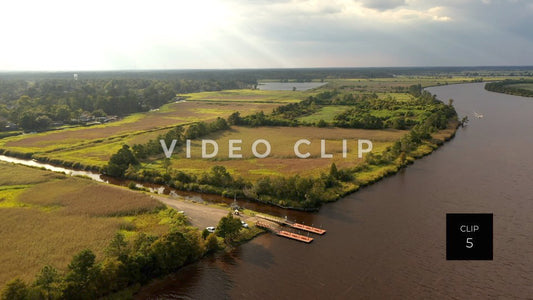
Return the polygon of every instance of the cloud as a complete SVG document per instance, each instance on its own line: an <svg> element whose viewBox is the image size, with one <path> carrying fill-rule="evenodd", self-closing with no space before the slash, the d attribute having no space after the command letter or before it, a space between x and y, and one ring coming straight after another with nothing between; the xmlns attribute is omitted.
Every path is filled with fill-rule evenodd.
<svg viewBox="0 0 533 300"><path fill-rule="evenodd" d="M383 11L397 8L406 4L406 0L360 0L356 2L358 2L362 4L364 6L368 8L375 9L381 11Z"/></svg>
<svg viewBox="0 0 533 300"><path fill-rule="evenodd" d="M285 67L446 65L476 65L533 64L533 4L528 0L392 0L388 1L352 0L209 0L187 1L153 0L149 3L136 0L107 2L100 0L90 2L74 2L29 0L32 4L13 2L7 2L0 5L4 14L0 21L0 27L6 28L0 49L0 69L79 69L198 68Z"/></svg>

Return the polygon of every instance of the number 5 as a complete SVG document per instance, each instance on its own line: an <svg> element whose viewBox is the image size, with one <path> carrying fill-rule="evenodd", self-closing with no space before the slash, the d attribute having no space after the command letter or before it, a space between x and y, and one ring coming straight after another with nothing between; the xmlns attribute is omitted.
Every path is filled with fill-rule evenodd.
<svg viewBox="0 0 533 300"><path fill-rule="evenodd" d="M473 238L467 238L466 241L466 248L470 248L469 249L473 247L474 245L472 241Z"/></svg>

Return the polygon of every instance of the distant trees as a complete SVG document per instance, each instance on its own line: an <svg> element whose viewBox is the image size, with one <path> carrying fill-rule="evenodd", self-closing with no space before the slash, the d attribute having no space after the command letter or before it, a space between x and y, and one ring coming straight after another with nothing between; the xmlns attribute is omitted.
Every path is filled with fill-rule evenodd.
<svg viewBox="0 0 533 300"><path fill-rule="evenodd" d="M408 129L421 122L425 118L415 118L414 111L425 111L429 116L436 106L443 104L427 91L422 90L421 85L413 85L408 89L414 98L408 100L398 101L390 96L380 97L375 93L357 94L347 93L343 94L335 90L323 92L297 103L292 103L278 107L269 115L261 111L242 118L237 111L228 117L228 124L255 127L262 126L301 126L299 125L322 127L332 126L346 128L375 129L393 128L403 130ZM324 107L324 106L341 105L350 107L335 115L333 121L327 122L323 119L312 123L299 121L297 118L315 113ZM453 110L451 101L448 106ZM446 111L446 117L450 116ZM439 110L444 109L439 106Z"/></svg>
<svg viewBox="0 0 533 300"><path fill-rule="evenodd" d="M497 82L490 82L485 84L485 89L489 91L510 94L518 96L529 97L533 97L533 80L523 80L525 79L517 80L512 80L508 79L503 81ZM524 88L517 84L522 84L524 85L529 84L532 88Z"/></svg>
<svg viewBox="0 0 533 300"><path fill-rule="evenodd" d="M164 140L168 147L172 142L172 140L176 140L176 148L178 148L184 144L187 139L194 139L219 131L229 129L229 123L224 119L219 117L211 123L199 122L192 124L185 128L184 126L179 125L171 129L164 134L160 134L157 138L151 140L144 144L133 144L132 149L135 157L141 160L145 159L151 156L163 155L163 151L161 147L160 140Z"/></svg>
<svg viewBox="0 0 533 300"><path fill-rule="evenodd" d="M119 79L102 79L80 80L75 81L71 79L41 79L31 83L24 80L18 81L0 80L0 117L5 117L26 131L36 131L45 130L55 123L73 123L82 115L97 117L104 117L108 115L117 115L122 116L136 112L147 111L173 101L178 93L184 93L241 88L256 83L255 79L226 79L214 80L210 79L190 80L166 78L157 79L121 78Z"/></svg>

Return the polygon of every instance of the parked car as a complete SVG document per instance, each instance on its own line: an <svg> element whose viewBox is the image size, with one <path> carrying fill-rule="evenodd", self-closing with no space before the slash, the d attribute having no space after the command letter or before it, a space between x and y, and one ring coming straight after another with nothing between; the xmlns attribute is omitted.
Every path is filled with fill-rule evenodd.
<svg viewBox="0 0 533 300"><path fill-rule="evenodd" d="M206 230L211 233L214 233L216 229L216 227L211 227L213 226L209 227L206 227Z"/></svg>
<svg viewBox="0 0 533 300"><path fill-rule="evenodd" d="M242 227L247 228L250 226L245 222L241 220Z"/></svg>

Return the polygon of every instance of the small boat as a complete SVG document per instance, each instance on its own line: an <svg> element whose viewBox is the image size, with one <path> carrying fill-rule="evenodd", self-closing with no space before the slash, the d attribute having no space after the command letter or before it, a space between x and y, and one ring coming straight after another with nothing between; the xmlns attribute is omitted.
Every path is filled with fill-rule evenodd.
<svg viewBox="0 0 533 300"><path fill-rule="evenodd" d="M483 118L483 114L480 114L476 112L474 112L474 116L477 118Z"/></svg>

